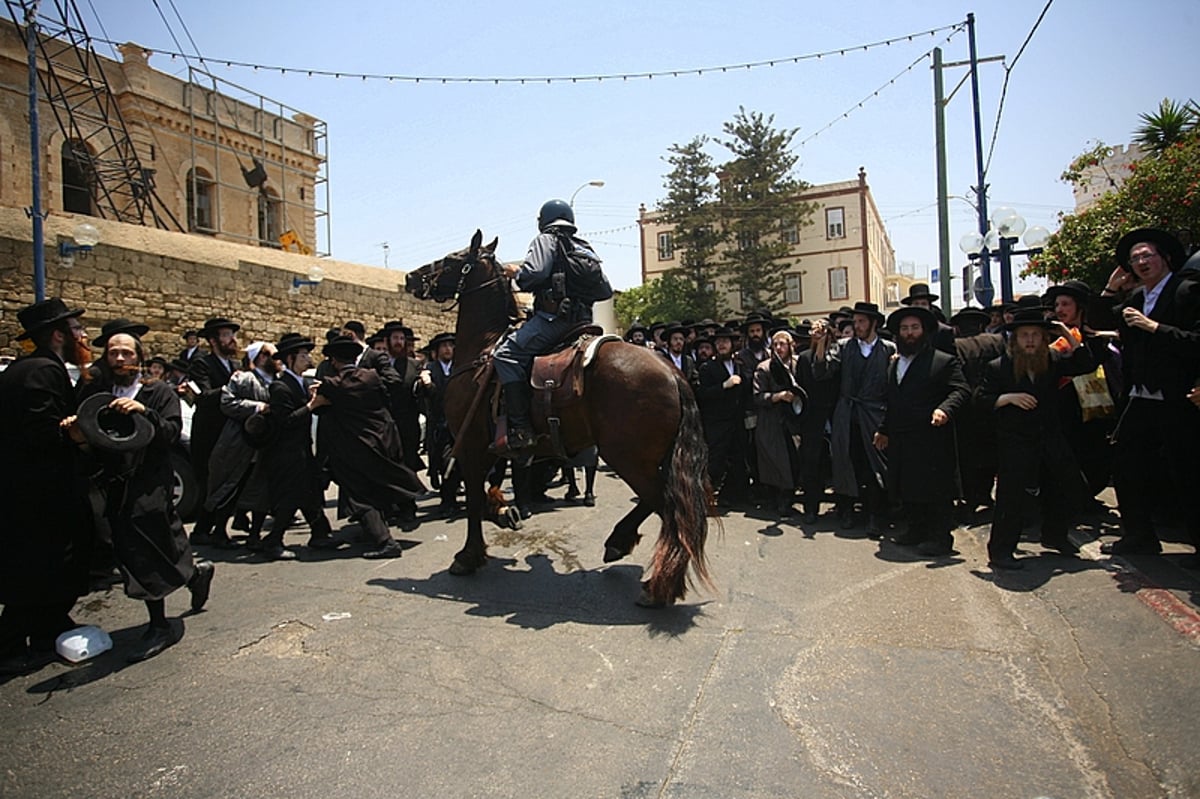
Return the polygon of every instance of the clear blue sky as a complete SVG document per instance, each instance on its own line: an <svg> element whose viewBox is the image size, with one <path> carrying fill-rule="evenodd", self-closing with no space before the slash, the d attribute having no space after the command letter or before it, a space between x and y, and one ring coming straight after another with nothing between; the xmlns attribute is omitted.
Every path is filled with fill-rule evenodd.
<svg viewBox="0 0 1200 799"><path fill-rule="evenodd" d="M838 118L839 122L798 148L800 177L815 184L853 178L863 165L899 260L915 262L918 274L937 264L931 70L928 59L871 95L945 37L945 33L866 51L756 69L640 80L516 85L413 83L324 78L213 66L213 73L328 122L334 258L382 266L386 240L391 268L409 270L465 245L476 228L499 238L502 258L520 258L534 232L536 210L546 198L569 196L581 183L600 178L606 186L581 190L575 203L581 232L595 243L617 288L641 282L636 212L662 198L667 148L700 134L717 135L739 107L774 115L777 127L798 127L797 144ZM750 0L518 2L252 2L173 0L203 56L307 69L431 76L574 76L680 70L778 59L862 44L954 24L976 13L979 55L1015 57L1046 0L821 3ZM1032 223L1055 229L1057 214L1073 207L1070 189L1058 179L1066 164L1094 141L1127 143L1139 113L1156 107L1160 99L1197 97L1195 60L1200 4L1192 0L1057 0L1013 69L988 177L990 206L1013 205ZM92 34L107 36L167 52L178 49L152 0L123 0L115 3L80 3ZM976 180L969 82L947 107L950 194L968 196ZM985 155L991 144L1005 68L996 63L980 66ZM962 264L956 241L975 226L972 208L961 200L951 200L954 265ZM946 61L967 59L966 32L942 44ZM168 0L157 1L186 51L192 47ZM149 62L159 70L186 76L184 63L158 54ZM947 73L948 92L964 70Z"/></svg>

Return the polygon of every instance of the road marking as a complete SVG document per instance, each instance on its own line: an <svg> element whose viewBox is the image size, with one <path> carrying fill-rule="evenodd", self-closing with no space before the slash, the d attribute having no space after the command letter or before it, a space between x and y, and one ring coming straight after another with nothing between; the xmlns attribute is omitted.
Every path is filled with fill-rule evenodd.
<svg viewBox="0 0 1200 799"><path fill-rule="evenodd" d="M1179 598L1172 592L1157 586L1143 573L1121 558L1104 556L1099 553L1099 542L1091 542L1081 547L1081 555L1102 564L1112 572L1112 576L1122 589L1133 594L1177 632L1194 645L1200 646L1200 612Z"/></svg>

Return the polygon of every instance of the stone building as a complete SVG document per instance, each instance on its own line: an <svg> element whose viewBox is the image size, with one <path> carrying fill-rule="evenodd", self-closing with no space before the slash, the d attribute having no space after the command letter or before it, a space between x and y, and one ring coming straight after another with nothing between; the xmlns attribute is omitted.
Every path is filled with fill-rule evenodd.
<svg viewBox="0 0 1200 799"><path fill-rule="evenodd" d="M281 248L280 237L292 230L299 245L327 253L326 127L323 121L189 66L186 80L152 69L149 50L130 42L120 46L120 62L75 47L67 40L46 37L39 54L39 111L42 208L47 213L65 212L188 231L230 241ZM8 20L0 20L0 147L5 155L0 177L0 206L23 207L30 205L32 179L29 154L28 72L24 33ZM128 168L147 170L155 191L158 219L127 211L120 199L129 195Z"/></svg>
<svg viewBox="0 0 1200 799"><path fill-rule="evenodd" d="M1086 210L1104 195L1120 187L1128 176L1130 165L1144 158L1149 152L1134 144L1112 146L1108 155L1094 164L1084 166L1080 171L1081 179L1072 186L1075 203L1075 213Z"/></svg>
<svg viewBox="0 0 1200 799"><path fill-rule="evenodd" d="M811 186L802 194L802 199L815 205L810 224L784 234L792 247L785 267L786 306L777 313L796 319L813 319L824 316L842 306L865 300L885 305L887 276L895 273L895 253L866 180L866 171L860 168L857 179ZM644 283L680 266L680 252L672 242L672 226L661 221L661 214L643 209L640 214L642 279ZM737 313L752 310L743 307L736 291L718 286L726 295L727 303Z"/></svg>

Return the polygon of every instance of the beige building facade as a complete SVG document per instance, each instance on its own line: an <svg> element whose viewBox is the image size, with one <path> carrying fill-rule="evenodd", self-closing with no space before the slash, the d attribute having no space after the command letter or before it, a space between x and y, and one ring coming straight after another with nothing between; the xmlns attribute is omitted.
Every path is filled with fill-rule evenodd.
<svg viewBox="0 0 1200 799"><path fill-rule="evenodd" d="M327 130L322 121L197 69L188 68L186 81L150 67L151 51L132 43L120 46L121 62L85 52L60 39L44 39L39 52L39 144L42 212L73 213L188 232L234 242L281 248L281 238L291 230L292 249L328 254L328 188L325 176ZM29 207L32 195L27 57L23 32L7 20L0 20L0 148L5 156L0 170L0 206ZM154 188L156 215L129 210L130 181L124 179L123 165L135 165L148 172Z"/></svg>
<svg viewBox="0 0 1200 799"><path fill-rule="evenodd" d="M862 299L885 306L887 280L895 271L895 255L889 237L867 183L865 170L860 168L857 179L812 186L803 193L802 199L815 205L809 224L796 230L780 232L792 246L784 269L786 286L785 308L777 313L796 319L815 319ZM681 265L680 253L673 245L672 226L662 222L660 214L642 208L640 215L642 281L646 283ZM727 304L737 313L747 313L735 291L718 286L718 290L725 290Z"/></svg>

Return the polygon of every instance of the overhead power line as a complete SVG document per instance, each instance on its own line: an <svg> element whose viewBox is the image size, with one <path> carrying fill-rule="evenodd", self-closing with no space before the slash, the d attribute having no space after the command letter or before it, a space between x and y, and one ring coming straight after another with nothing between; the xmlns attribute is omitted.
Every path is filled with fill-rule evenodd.
<svg viewBox="0 0 1200 799"><path fill-rule="evenodd" d="M1045 17L1054 0L1047 0L1046 4L1013 59L1012 63L1004 65L1005 74L1002 86L996 119L987 157L985 161L984 174L988 173L996 143L1001 120L1004 108L1005 99L1011 73Z"/></svg>
<svg viewBox="0 0 1200 799"><path fill-rule="evenodd" d="M201 64L243 68L314 77L325 77L396 82L419 83L542 84L642 80L722 73L770 67L851 54L936 35L946 31L961 29L963 23L949 25L872 42L801 55L709 67L621 73L563 76L425 76L381 73L370 73L277 65L269 65L227 58L208 58L186 54L176 38L176 51L151 49L158 53L175 58L197 58ZM97 40L113 45L122 43L108 40Z"/></svg>

